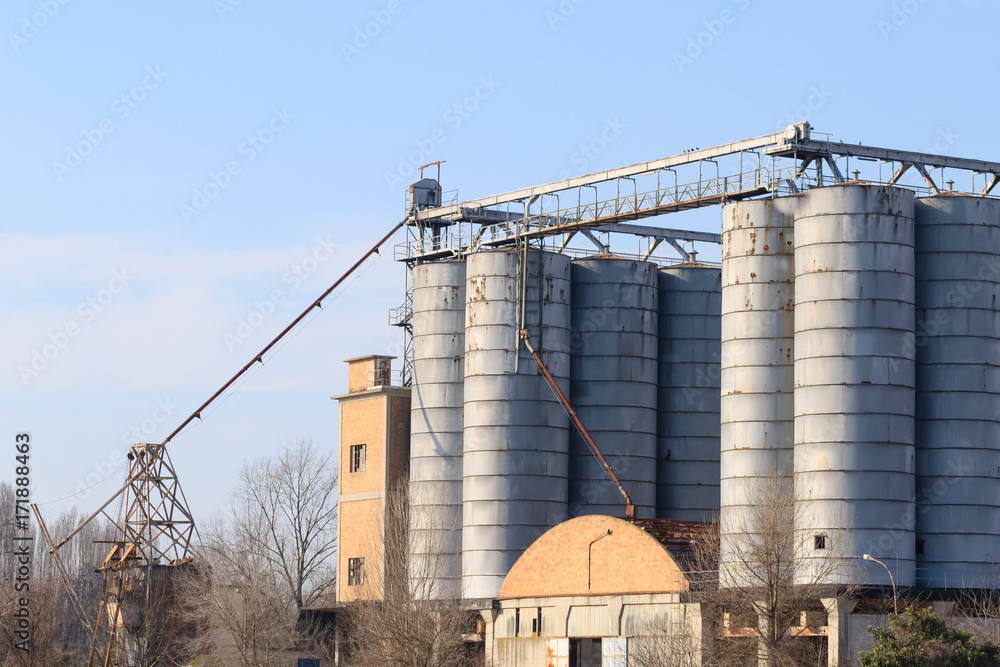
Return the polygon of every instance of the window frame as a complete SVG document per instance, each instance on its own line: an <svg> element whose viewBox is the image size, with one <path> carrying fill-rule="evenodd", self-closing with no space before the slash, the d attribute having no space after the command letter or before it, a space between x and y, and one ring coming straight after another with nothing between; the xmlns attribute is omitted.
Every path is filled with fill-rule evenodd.
<svg viewBox="0 0 1000 667"><path fill-rule="evenodd" d="M348 586L359 586L364 584L364 569L365 557L354 557L348 559Z"/></svg>
<svg viewBox="0 0 1000 667"><path fill-rule="evenodd" d="M357 473L366 471L367 455L367 443L359 443L350 446L349 451L349 456L348 469L349 473Z"/></svg>

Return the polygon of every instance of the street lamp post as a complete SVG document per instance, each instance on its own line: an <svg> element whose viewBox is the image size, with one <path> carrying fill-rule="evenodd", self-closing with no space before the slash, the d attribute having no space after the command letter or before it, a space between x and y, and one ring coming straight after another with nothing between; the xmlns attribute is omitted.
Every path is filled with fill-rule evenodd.
<svg viewBox="0 0 1000 667"><path fill-rule="evenodd" d="M885 569L889 576L893 591L894 613L898 616L898 608L896 587L892 573L888 567L881 561L866 553L862 556L864 560L876 562L881 565Z"/></svg>

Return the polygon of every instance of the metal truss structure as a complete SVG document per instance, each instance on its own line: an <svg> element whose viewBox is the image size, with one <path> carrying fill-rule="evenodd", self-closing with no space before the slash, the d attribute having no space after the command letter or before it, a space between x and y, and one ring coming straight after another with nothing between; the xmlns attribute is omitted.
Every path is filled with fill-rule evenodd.
<svg viewBox="0 0 1000 667"><path fill-rule="evenodd" d="M407 240L395 247L395 259L408 265L405 303L392 311L390 323L405 328L404 349L409 351L410 270L419 263L462 257L477 251L523 244L571 254L612 253L663 264L696 261L698 243L721 244L721 234L637 224L642 219L744 199L788 195L814 188L848 182L864 182L909 188L923 196L950 192L989 197L1000 182L1000 163L833 141L829 135L814 134L808 123L799 123L783 131L705 149L693 149L677 155L472 200L440 205L440 183L431 179L420 180L408 193ZM621 252L622 236L639 240L637 252ZM583 250L570 247L578 239L590 243ZM408 369L409 357L404 358L404 373Z"/></svg>
<svg viewBox="0 0 1000 667"><path fill-rule="evenodd" d="M193 518L164 444L141 443L131 446L128 456L130 463L125 485L57 545L53 543L36 507L36 515L75 608L82 622L93 633L88 666L142 667L153 664L168 648L169 641L164 629L171 601L167 597L192 567L196 556L193 545L196 529ZM96 621L93 625L80 605L57 551L103 511L112 501L124 495L125 518L118 525L119 531L106 558L97 571L104 574L104 591Z"/></svg>
<svg viewBox="0 0 1000 667"><path fill-rule="evenodd" d="M174 573L192 566L195 554L192 544L195 536L195 524L165 446L161 444L142 443L131 446L128 456L130 463L124 495L125 516L119 526L123 533L114 542L99 571L105 574L104 596L98 613L88 666L113 665L125 667L153 664L150 660L164 652L167 640L162 631L165 602L162 583L155 580L153 572L162 571L161 578L177 578Z"/></svg>

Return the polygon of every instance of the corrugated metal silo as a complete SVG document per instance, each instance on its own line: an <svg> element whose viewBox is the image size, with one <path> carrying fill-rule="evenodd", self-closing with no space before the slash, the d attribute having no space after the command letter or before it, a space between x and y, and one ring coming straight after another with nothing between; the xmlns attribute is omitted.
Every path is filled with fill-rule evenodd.
<svg viewBox="0 0 1000 667"><path fill-rule="evenodd" d="M996 587L1000 547L1000 331L1000 201L964 196L939 196L916 201L916 298L917 422L916 426L917 556L917 583L928 588Z"/></svg>
<svg viewBox="0 0 1000 667"><path fill-rule="evenodd" d="M417 265L413 270L413 306L412 317L413 347L413 381L411 397L410 478L411 577L417 580L415 589L421 596L450 599L459 598L461 589L463 420L465 301L466 263L460 260Z"/></svg>
<svg viewBox="0 0 1000 667"><path fill-rule="evenodd" d="M883 559L893 568L897 586L914 584L914 369L913 338L914 316L913 193L907 190L871 185L842 185L814 189L802 198L795 222L795 333L794 337L795 485L800 509L796 528L802 561L796 575L801 582L820 580L833 583L890 584L884 568L860 560L866 552Z"/></svg>
<svg viewBox="0 0 1000 667"><path fill-rule="evenodd" d="M793 407L794 267L793 226L796 197L734 203L723 207L722 248L721 486L720 527L721 549L720 582L742 582L738 562L747 552L740 536L760 531L759 515L752 510L786 479L790 483L793 471L794 411Z"/></svg>
<svg viewBox="0 0 1000 667"><path fill-rule="evenodd" d="M572 262L572 343L570 400L585 426L632 498L640 517L654 517L656 504L657 336L657 266L651 263L612 257L593 257ZM623 515L625 506L622 496L578 432L572 428L570 436L569 516L591 514Z"/></svg>
<svg viewBox="0 0 1000 667"><path fill-rule="evenodd" d="M683 520L709 520L719 510L720 411L721 269L705 265L689 263L661 269L659 273L659 328L657 506L657 518Z"/></svg>
<svg viewBox="0 0 1000 667"><path fill-rule="evenodd" d="M467 283L464 448L463 471L463 596L467 598L491 598L497 596L502 580L518 557L542 532L567 518L568 417L524 346L518 344L518 327L528 327L533 345L564 392L569 392L570 354L570 262L567 256L535 251L504 251L474 253L468 257Z"/></svg>

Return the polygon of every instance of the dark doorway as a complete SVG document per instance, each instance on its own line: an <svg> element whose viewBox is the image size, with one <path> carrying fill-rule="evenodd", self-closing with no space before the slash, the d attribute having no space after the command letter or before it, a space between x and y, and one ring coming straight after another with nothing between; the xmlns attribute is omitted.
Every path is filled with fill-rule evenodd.
<svg viewBox="0 0 1000 667"><path fill-rule="evenodd" d="M599 638L570 638L569 645L569 667L601 667L602 661L602 640Z"/></svg>

